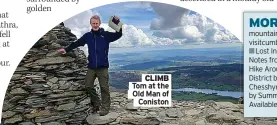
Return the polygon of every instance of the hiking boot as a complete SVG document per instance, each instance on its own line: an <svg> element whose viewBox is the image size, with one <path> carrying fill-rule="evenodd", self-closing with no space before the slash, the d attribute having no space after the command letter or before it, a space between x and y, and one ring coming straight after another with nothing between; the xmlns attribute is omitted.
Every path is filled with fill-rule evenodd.
<svg viewBox="0 0 277 125"><path fill-rule="evenodd" d="M100 107L98 103L94 102L91 102L92 106L92 113L96 113L96 112L100 111Z"/></svg>
<svg viewBox="0 0 277 125"><path fill-rule="evenodd" d="M96 112L100 111L100 107L98 106L93 106L92 111L94 113L98 113Z"/></svg>
<svg viewBox="0 0 277 125"><path fill-rule="evenodd" d="M100 116L104 116L108 114L110 112L107 110L101 110L99 113Z"/></svg>

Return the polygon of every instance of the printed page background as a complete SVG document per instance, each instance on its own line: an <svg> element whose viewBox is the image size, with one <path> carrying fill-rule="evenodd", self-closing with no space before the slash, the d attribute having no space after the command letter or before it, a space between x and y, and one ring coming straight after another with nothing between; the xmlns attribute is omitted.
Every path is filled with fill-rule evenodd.
<svg viewBox="0 0 277 125"><path fill-rule="evenodd" d="M38 13L31 15L26 15L24 10L26 9L22 6L18 7L17 6L18 10L12 10L6 7L13 4L8 1L3 1L3 5L8 5L5 7L1 7L1 11L6 11L10 12L11 16L10 20L15 20L22 19L24 20L16 22L20 28L14 32L14 36L18 37L12 37L10 41L14 41L14 45L8 50L1 50L1 59L6 59L12 61L12 65L11 69L1 67L1 78L1 80L3 76L3 82L7 84L4 84L2 88L3 88L3 96L4 98L4 93L7 87L4 87L5 85L8 86L8 84L13 73L17 67L16 65L20 62L25 54L24 52L28 51L34 43L33 41L37 41L45 32L49 31L49 27L52 27L61 22L65 19L67 19L63 17L69 17L78 13L86 9L92 8L94 4L90 4L83 2L78 5L68 5L69 8L75 7L76 9L71 13L65 9L53 12L46 13L43 15ZM242 9L233 9L234 5L236 5L236 7L241 7L246 4L240 4L240 6L236 4L232 4L228 3L228 7L223 4L217 4L217 7L213 7L215 3L195 6L191 3L183 6L188 6L187 8L194 10L200 10L196 11L208 17L210 17L220 24L222 24L225 28L230 30L233 33L240 38L241 34L241 29L236 28L241 26L241 21ZM253 9L258 6L262 9L260 6L266 6L266 10L267 9L273 8L273 4L265 3L259 4L253 4L253 6L246 6L250 8L243 8L248 9L252 8ZM54 22L49 21L43 25L41 25L41 21L37 19L46 20L48 16L53 14L58 16L54 18L58 20L52 21ZM222 18L223 14L222 16L215 13L218 11L212 10L215 9L225 13L232 19L239 19L237 20L231 20L227 18ZM31 35L35 37L23 37L27 35L22 33L24 30L26 33L26 29L30 29L29 34L33 34ZM14 53L14 50L19 50L24 53L17 52L12 56L5 54L7 53ZM105 5L107 1L102 1L101 5ZM53 4L53 8L58 8L58 5ZM176 5L181 3L178 2L171 2ZM206 8L203 6L209 6L214 9ZM23 2L17 5L27 5ZM17 42L15 41L27 41L25 42ZM37 27L40 27L40 30L37 30ZM16 12L21 9L23 11ZM80 11L77 11L79 7ZM232 12L235 15L231 15ZM21 48L25 46L27 48ZM7 70L4 73L3 70Z"/></svg>
<svg viewBox="0 0 277 125"><path fill-rule="evenodd" d="M203 119L203 117L210 117L210 113L217 111L210 109L214 106L209 106L204 109L198 108L194 109L196 113L185 113L191 106L184 108L180 107L174 108L139 108L133 107L132 101L126 98L129 81L141 81L141 74L160 74L169 73L173 75L173 80L172 82L174 106L180 105L187 105L195 101L205 101L203 102L194 102L197 105L207 106L207 100L218 101L217 105L227 103L235 106L242 94L243 75L242 66L242 43L232 34L221 26L210 19L193 11L180 7L166 4L150 2L128 2L103 6L83 12L59 24L40 38L24 57L13 76L8 88L4 101L2 122L5 124L24 123L49 123L58 122L70 124L78 124L87 123L91 124L108 123L150 123L164 122L167 118L175 118L175 121L167 121L167 123L194 123L203 120L208 122L211 118L207 118ZM83 47L84 52L79 49L65 55L56 54L56 50L65 47L90 30L89 20L91 16L96 14L100 16L102 20L102 27L109 31L114 32L107 24L110 16L115 15L119 16L124 23L123 30L123 37L111 44L110 56L110 83L112 92L112 105L110 114L106 116L97 116L91 113L90 99L86 94L84 82L87 69L87 46ZM243 111L232 115L242 119ZM96 81L98 93L100 94L98 80ZM186 119L181 118L185 115L189 115ZM144 121L150 117L152 121ZM110 120L100 120L108 117ZM205 113L201 113L203 109ZM216 122L220 122L219 118Z"/></svg>

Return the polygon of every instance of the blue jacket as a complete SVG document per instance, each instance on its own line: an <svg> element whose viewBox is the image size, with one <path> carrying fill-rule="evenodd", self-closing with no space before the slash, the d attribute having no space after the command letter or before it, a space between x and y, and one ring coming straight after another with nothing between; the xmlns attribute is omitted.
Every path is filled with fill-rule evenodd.
<svg viewBox="0 0 277 125"><path fill-rule="evenodd" d="M91 30L91 31L86 33L80 38L75 42L71 43L69 46L65 48L65 51L68 52L80 46L84 46L86 43L88 47L88 68L94 69L97 68L108 68L109 66L109 61L108 57L109 49L109 44L121 38L122 34L122 30L121 28L120 32L111 32L105 31L103 30L105 29L101 28L97 31L95 31Z"/></svg>

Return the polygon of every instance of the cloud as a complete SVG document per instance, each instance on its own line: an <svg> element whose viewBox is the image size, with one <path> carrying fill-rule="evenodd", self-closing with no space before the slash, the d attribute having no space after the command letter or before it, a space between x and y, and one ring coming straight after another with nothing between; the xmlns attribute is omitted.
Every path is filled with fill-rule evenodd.
<svg viewBox="0 0 277 125"><path fill-rule="evenodd" d="M153 19L152 20L151 24L150 29L154 30L154 31L152 35L156 37L167 38L166 41L171 40L177 40L182 41L178 43L182 43L201 42L211 43L226 42L234 40L238 40L236 37L221 26L209 19L204 16L197 13L195 14L189 14L190 10L168 4L158 3L150 3L151 6L158 17ZM174 42L168 42L171 43L176 43Z"/></svg>
<svg viewBox="0 0 277 125"><path fill-rule="evenodd" d="M79 38L85 33L88 31L90 31L91 28L89 20L90 20L91 16L95 15L99 15L101 19L101 16L98 12L89 10L86 11L85 11L70 18L65 21L64 22L65 26L71 29L73 34L74 33L77 37L78 38Z"/></svg>
<svg viewBox="0 0 277 125"><path fill-rule="evenodd" d="M176 40L172 40L168 38L156 37L152 37L152 39L156 45L182 45L182 41L180 40L174 39Z"/></svg>
<svg viewBox="0 0 277 125"><path fill-rule="evenodd" d="M154 32L154 34L153 35L161 37L166 37L172 39L196 39L200 37L202 37L202 33L199 32L197 27L193 26L190 26L188 25L186 26L174 28L170 29L172 30L158 31Z"/></svg>
<svg viewBox="0 0 277 125"><path fill-rule="evenodd" d="M189 25L196 26L203 35L204 36L200 38L203 39L204 42L209 43L214 43L230 41L237 39L236 37L224 28L215 22L206 18L205 16L198 14L192 14L194 15L190 15L185 18L184 17L184 21L188 20L187 23L188 21L187 25Z"/></svg>
<svg viewBox="0 0 277 125"><path fill-rule="evenodd" d="M136 26L124 24L123 27L123 36L118 40L110 44L110 47L124 47L143 46L150 46L155 45L155 44L142 30L135 27ZM79 38L84 34L89 31L90 31L91 26L90 28L89 20L92 15L99 15L101 18L101 16L98 12L89 10L72 17L64 22L66 27L70 28L72 32L73 33ZM109 27L107 23L103 23L99 26L105 29L106 31L115 32L112 28ZM85 50L87 50L86 46L84 49Z"/></svg>
<svg viewBox="0 0 277 125"><path fill-rule="evenodd" d="M126 47L143 46L166 45L185 45L191 43L216 43L229 42L237 38L230 33L230 32L211 20L202 15L198 14L188 14L190 11L186 9L171 5L159 3L152 3L144 2L142 5L141 2L129 2L131 3L121 4L123 8L135 8L136 11L139 8L152 8L153 10L159 17L153 19L151 23L145 21L137 20L131 21L127 23L127 18L123 27L123 36L118 40L110 44L111 47ZM92 15L99 15L103 20L102 16L108 18L108 14L98 13L101 11L95 11L89 10L84 12L70 18L64 22L65 26L69 27L74 34L79 38L86 32L90 31L90 27L89 20ZM107 23L102 23L101 26L106 30L115 32L109 27ZM127 24L131 22L133 25ZM151 36L145 34L153 34ZM142 14L141 12L136 14ZM110 12L109 9L106 10Z"/></svg>
<svg viewBox="0 0 277 125"><path fill-rule="evenodd" d="M139 29L132 25L128 25L124 24L122 28L123 28L123 36L119 39L116 41L111 43L110 46L111 47L127 47L144 46L151 46L156 44L140 29ZM106 30L112 32L116 32L107 25L109 24L103 24L102 27Z"/></svg>
<svg viewBox="0 0 277 125"><path fill-rule="evenodd" d="M154 3L150 3L150 4L154 11L159 17L154 19L153 20L151 24L150 29L155 30L161 30L178 27L182 25L181 22L182 19L184 15L188 14L190 11L187 9L182 8L177 6L170 5L168 4L158 3L152 2Z"/></svg>
<svg viewBox="0 0 277 125"><path fill-rule="evenodd" d="M138 1L140 2L124 2L120 4L122 4L124 8L129 9L129 8L132 9L141 9L152 10L152 7L150 6L150 2Z"/></svg>
<svg viewBox="0 0 277 125"><path fill-rule="evenodd" d="M169 28L165 30L161 30L162 28L153 32L153 36L165 38L168 38L172 40L178 39L182 39L182 43L204 42L209 43L229 42L233 40L238 40L235 36L219 25L211 20L207 19L205 16L198 14L186 15L186 14L182 16L179 17L183 17L182 18L179 23L174 22L177 24L180 24L180 26L176 27ZM159 25L163 24L162 20L154 19L152 21L152 27L162 27ZM168 26L166 27L171 27L172 25Z"/></svg>

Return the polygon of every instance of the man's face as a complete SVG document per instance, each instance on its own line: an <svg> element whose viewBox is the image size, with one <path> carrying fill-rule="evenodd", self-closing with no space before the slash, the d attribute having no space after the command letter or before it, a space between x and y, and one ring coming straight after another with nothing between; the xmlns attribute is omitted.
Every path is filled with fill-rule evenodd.
<svg viewBox="0 0 277 125"><path fill-rule="evenodd" d="M91 22L90 23L93 30L96 31L98 30L100 25L99 20L95 19L91 19Z"/></svg>

